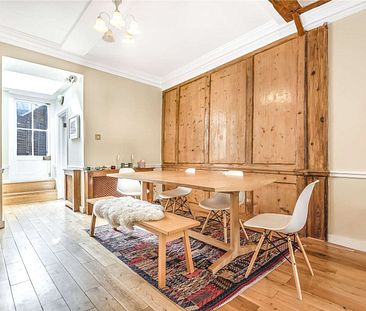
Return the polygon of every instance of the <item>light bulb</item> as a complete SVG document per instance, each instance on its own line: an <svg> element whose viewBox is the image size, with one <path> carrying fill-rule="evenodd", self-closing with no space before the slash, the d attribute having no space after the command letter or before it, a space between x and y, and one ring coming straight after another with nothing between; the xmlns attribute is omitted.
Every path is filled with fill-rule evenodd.
<svg viewBox="0 0 366 311"><path fill-rule="evenodd" d="M105 22L101 16L100 14L96 19L96 24L95 22L94 28L96 31L104 33L108 31L108 27L107 27Z"/></svg>
<svg viewBox="0 0 366 311"><path fill-rule="evenodd" d="M122 17L121 13L117 10L115 11L114 12L112 18L110 22L113 26L120 30L125 26L125 22Z"/></svg>
<svg viewBox="0 0 366 311"><path fill-rule="evenodd" d="M111 42L109 43L116 41L114 40L113 31L112 33L111 29L109 29L104 33L103 38L103 40L107 42Z"/></svg>
<svg viewBox="0 0 366 311"><path fill-rule="evenodd" d="M124 35L123 42L128 43L132 43L133 41L134 36L130 33L128 32L127 31Z"/></svg>
<svg viewBox="0 0 366 311"><path fill-rule="evenodd" d="M129 34L135 35L140 34L140 31L138 23L134 20L132 20L129 25L127 30Z"/></svg>

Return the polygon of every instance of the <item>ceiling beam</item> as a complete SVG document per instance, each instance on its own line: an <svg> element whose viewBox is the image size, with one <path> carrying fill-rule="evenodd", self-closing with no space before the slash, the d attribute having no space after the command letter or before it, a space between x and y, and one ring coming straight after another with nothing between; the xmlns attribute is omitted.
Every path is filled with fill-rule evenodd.
<svg viewBox="0 0 366 311"><path fill-rule="evenodd" d="M295 25L297 29L298 33L299 36L303 36L305 33L304 28L301 21L299 13L296 12L292 14L294 22L295 22Z"/></svg>
<svg viewBox="0 0 366 311"><path fill-rule="evenodd" d="M330 1L331 0L319 0L303 7L301 5L297 0L268 0L283 19L288 23L292 21L295 23L299 36L304 35L305 31L301 21L300 15L304 13L322 5Z"/></svg>
<svg viewBox="0 0 366 311"><path fill-rule="evenodd" d="M301 6L297 0L269 0L269 1L286 22L289 22L293 20L292 13L298 11L296 10L301 9Z"/></svg>
<svg viewBox="0 0 366 311"><path fill-rule="evenodd" d="M330 2L330 0L321 0L317 1L301 8L298 10L296 11L300 14L302 14L313 9L322 5L328 2Z"/></svg>

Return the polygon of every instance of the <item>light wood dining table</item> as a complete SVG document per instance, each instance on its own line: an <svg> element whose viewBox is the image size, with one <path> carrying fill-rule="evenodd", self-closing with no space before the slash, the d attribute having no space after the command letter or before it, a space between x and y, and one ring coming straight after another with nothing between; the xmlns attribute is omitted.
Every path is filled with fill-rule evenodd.
<svg viewBox="0 0 366 311"><path fill-rule="evenodd" d="M276 178L262 175L246 174L243 176L229 176L219 172L207 171L196 171L193 175L182 171L151 171L149 172L140 172L125 174L116 173L106 175L110 177L137 180L141 181L142 199L147 201L147 190L152 191L152 184L162 184L174 186L182 186L205 191L214 192L226 193L230 195L230 243L225 243L199 233L194 231L190 231L190 236L197 239L226 251L227 252L208 268L214 274L237 257L252 251L256 248L254 243L247 243L241 247L240 242L239 204L239 192L245 192L252 191L276 181Z"/></svg>

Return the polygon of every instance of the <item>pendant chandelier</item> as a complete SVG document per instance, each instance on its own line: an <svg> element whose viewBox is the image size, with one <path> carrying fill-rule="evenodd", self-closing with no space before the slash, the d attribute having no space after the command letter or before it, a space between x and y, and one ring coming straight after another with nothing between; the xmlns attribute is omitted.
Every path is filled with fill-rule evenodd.
<svg viewBox="0 0 366 311"><path fill-rule="evenodd" d="M134 37L140 33L139 27L137 22L133 15L129 14L123 17L119 10L122 0L112 0L115 7L115 11L113 12L112 17L105 11L99 13L96 19L96 22L94 26L95 30L104 34L102 38L107 42L115 42L114 34L112 30L112 27L118 30L124 30L124 41L131 41Z"/></svg>

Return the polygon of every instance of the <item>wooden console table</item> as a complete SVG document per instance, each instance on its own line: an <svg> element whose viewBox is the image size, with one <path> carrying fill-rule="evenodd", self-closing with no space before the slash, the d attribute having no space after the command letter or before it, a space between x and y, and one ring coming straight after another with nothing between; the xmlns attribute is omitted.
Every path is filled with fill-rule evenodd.
<svg viewBox="0 0 366 311"><path fill-rule="evenodd" d="M113 196L118 197L123 196L116 190L117 186L117 179L107 177L107 174L116 173L120 171L117 169L104 169L100 170L96 170L84 171L84 198L85 214L91 215L93 209L92 204L88 203L87 200L100 197ZM144 168L133 168L137 172L152 171L155 169L152 167L148 167Z"/></svg>
<svg viewBox="0 0 366 311"><path fill-rule="evenodd" d="M81 173L82 169L72 168L66 168L68 169L64 169L64 189L65 205L69 207L75 212L76 212L80 211L81 199Z"/></svg>

